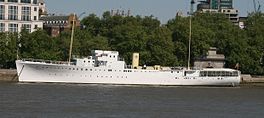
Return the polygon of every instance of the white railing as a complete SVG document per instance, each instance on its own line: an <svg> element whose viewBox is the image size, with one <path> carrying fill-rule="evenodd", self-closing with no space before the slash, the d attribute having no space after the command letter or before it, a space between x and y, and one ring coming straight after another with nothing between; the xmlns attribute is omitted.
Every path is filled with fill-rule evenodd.
<svg viewBox="0 0 264 118"><path fill-rule="evenodd" d="M33 62L45 63L50 64L58 64L69 65L76 65L76 63L72 62L70 62L70 64L68 62L64 61L56 61L50 60L36 59L29 58L27 59L22 59L22 61Z"/></svg>

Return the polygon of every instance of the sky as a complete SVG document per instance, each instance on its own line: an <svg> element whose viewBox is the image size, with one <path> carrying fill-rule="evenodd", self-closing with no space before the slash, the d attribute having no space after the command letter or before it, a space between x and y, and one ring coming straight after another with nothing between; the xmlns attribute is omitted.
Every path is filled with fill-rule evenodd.
<svg viewBox="0 0 264 118"><path fill-rule="evenodd" d="M79 15L85 12L86 13L81 16L83 17L93 13L100 17L101 17L103 12L113 10L119 9L126 10L124 11L130 10L132 15L150 16L151 15L158 18L162 23L165 23L170 19L174 18L177 12L181 12L186 15L190 8L190 1L192 0L45 0L46 5L48 12L49 13L59 15L66 15L71 13L75 13ZM253 11L254 11L254 9L253 0L234 0L234 8L239 10L239 16L247 16L247 14ZM262 5L261 11L262 10L263 12L264 8L264 0L257 0L255 1L259 1L260 5ZM197 0L195 1L199 1L201 0ZM196 4L195 7L196 9Z"/></svg>

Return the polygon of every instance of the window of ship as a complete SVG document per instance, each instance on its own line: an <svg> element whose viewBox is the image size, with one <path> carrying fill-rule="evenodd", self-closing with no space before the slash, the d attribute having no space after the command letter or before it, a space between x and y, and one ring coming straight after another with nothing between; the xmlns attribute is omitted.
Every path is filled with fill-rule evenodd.
<svg viewBox="0 0 264 118"><path fill-rule="evenodd" d="M87 71L88 71L88 69L84 69Z"/></svg>
<svg viewBox="0 0 264 118"><path fill-rule="evenodd" d="M72 69L75 70L75 68Z"/></svg>
<svg viewBox="0 0 264 118"><path fill-rule="evenodd" d="M108 69L109 72L112 72L112 69Z"/></svg>
<svg viewBox="0 0 264 118"><path fill-rule="evenodd" d="M83 71L83 68L81 68L81 71Z"/></svg>
<svg viewBox="0 0 264 118"><path fill-rule="evenodd" d="M234 76L232 77L237 76L239 75L238 72L239 71L228 72L230 71L200 71L200 76L203 77L207 77L205 76L212 77L220 77L221 76L223 77Z"/></svg>
<svg viewBox="0 0 264 118"><path fill-rule="evenodd" d="M18 0L8 0L8 2L18 2Z"/></svg>
<svg viewBox="0 0 264 118"><path fill-rule="evenodd" d="M21 3L31 3L31 0L21 0Z"/></svg>
<svg viewBox="0 0 264 118"><path fill-rule="evenodd" d="M211 77L215 76L213 71L209 71L208 74L209 77Z"/></svg>
<svg viewBox="0 0 264 118"><path fill-rule="evenodd" d="M92 69L89 70L92 71Z"/></svg>
<svg viewBox="0 0 264 118"><path fill-rule="evenodd" d="M68 69L71 70L71 68Z"/></svg>
<svg viewBox="0 0 264 118"><path fill-rule="evenodd" d="M33 0L33 4L38 4L38 0Z"/></svg>

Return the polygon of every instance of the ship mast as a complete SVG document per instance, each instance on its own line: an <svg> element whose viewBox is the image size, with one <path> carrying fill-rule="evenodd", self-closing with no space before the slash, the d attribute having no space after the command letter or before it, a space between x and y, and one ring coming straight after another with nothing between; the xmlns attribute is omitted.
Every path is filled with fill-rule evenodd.
<svg viewBox="0 0 264 118"><path fill-rule="evenodd" d="M195 4L194 0L191 0L191 6L190 11L189 15L190 13L189 22L189 39L188 52L189 50L188 55L188 65L187 69L190 70L190 65L191 51L191 47L192 33L192 21L193 7L194 3Z"/></svg>
<svg viewBox="0 0 264 118"><path fill-rule="evenodd" d="M192 17L190 14L190 16L189 20L190 18L189 23L190 23L189 28L190 28L189 31L189 39L188 52L189 50L188 55L188 70L190 70L190 65L191 51L191 45L192 31L192 24L191 26L192 22Z"/></svg>
<svg viewBox="0 0 264 118"><path fill-rule="evenodd" d="M76 16L75 18L75 13L73 14L72 27L71 37L70 48L69 53L68 64L70 65L72 53L72 49L73 45L72 47L73 43L74 34L75 24L75 20Z"/></svg>

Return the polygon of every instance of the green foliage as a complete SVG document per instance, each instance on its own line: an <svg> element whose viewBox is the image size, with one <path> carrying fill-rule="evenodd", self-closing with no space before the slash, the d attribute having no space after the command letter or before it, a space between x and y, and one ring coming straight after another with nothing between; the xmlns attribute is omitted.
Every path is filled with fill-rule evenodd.
<svg viewBox="0 0 264 118"><path fill-rule="evenodd" d="M0 69L1 67L4 68L13 68L15 67L15 63L14 62L16 58L16 54L17 48L16 43L18 38L18 34L16 33L0 33Z"/></svg>

